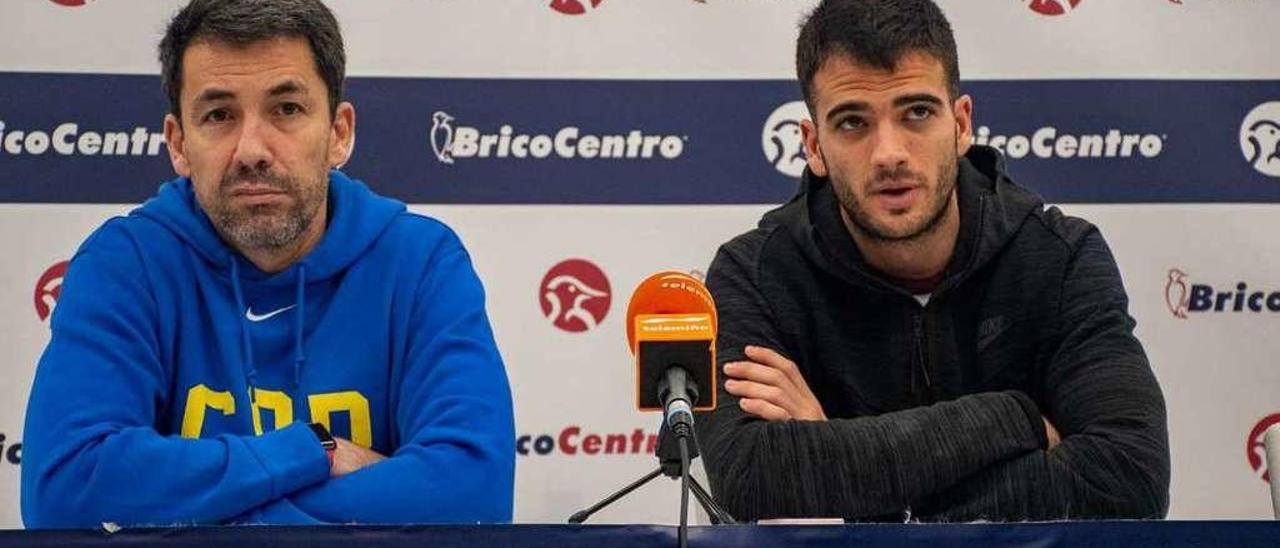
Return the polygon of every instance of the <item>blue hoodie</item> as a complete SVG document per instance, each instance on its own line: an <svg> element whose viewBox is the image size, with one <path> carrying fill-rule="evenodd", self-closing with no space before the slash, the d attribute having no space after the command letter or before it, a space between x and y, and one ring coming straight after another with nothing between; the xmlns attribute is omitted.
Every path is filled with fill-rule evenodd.
<svg viewBox="0 0 1280 548"><path fill-rule="evenodd" d="M483 289L457 236L440 222L408 212L402 203L375 195L366 186L334 170L329 178L330 222L320 243L304 259L276 274L263 273L221 241L195 199L189 179L166 182L155 197L125 217L112 218L88 238L72 259L52 321L52 338L39 363L27 411L21 493L23 522L33 528L96 526L104 521L121 524L505 522L511 520L514 465L514 432L510 389L485 311ZM328 459L307 422L327 423L334 435L368 446L389 459L331 480Z"/></svg>

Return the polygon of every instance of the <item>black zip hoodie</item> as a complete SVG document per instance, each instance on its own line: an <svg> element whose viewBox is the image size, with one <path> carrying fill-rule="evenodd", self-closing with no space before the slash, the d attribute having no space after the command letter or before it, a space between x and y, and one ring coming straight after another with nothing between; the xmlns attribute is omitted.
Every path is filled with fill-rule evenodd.
<svg viewBox="0 0 1280 548"><path fill-rule="evenodd" d="M763 216L758 228L722 245L708 273L708 285L716 300L720 324L717 348L720 365L745 359L744 345L770 346L794 361L831 420L768 422L744 413L719 380L717 410L699 415L698 432L714 495L738 519L781 517L836 517L864 521L915 519L937 521L1164 517L1168 507L1169 459L1164 401L1127 312L1127 299L1114 258L1096 227L1043 205L1042 198L1007 179L999 153L976 145L960 162L957 187L960 216L958 242L943 279L925 305L868 266L842 223L830 181L806 172L796 198ZM1048 451L1043 416L1061 432L1063 443Z"/></svg>

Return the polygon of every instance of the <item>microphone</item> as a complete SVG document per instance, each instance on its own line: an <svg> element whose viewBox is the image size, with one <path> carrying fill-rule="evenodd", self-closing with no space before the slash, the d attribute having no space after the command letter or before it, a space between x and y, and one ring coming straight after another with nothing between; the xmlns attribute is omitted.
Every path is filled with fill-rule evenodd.
<svg viewBox="0 0 1280 548"><path fill-rule="evenodd" d="M711 410L715 409L716 381L715 341L717 330L717 317L714 302L707 288L696 278L679 271L664 271L649 276L638 285L629 303L625 322L628 345L636 360L637 390L636 394L637 408L642 411L663 411L664 418L655 453L660 463L659 468L586 509L569 517L569 523L581 523L596 512L660 475L681 479L681 502L679 536L682 547L687 536L687 508L690 489L714 523L736 523L732 516L719 507L708 493L689 472L691 459L698 457L697 439L693 431L693 410ZM711 394L705 403L700 399L703 386Z"/></svg>
<svg viewBox="0 0 1280 548"><path fill-rule="evenodd" d="M694 410L712 410L715 406L716 380L715 343L717 320L714 302L707 288L694 277L680 271L665 271L651 275L638 285L628 306L626 320L628 344L636 360L637 382L637 408L642 411L662 411L666 423L678 437L687 437L691 432ZM711 396L704 403L700 398L703 386Z"/></svg>
<svg viewBox="0 0 1280 548"><path fill-rule="evenodd" d="M697 402L699 395L697 384L693 382L687 370L680 366L676 365L667 368L658 385L658 398L662 403L664 411L664 417L669 427L679 435L687 433L684 428L677 428L678 423L688 427L692 427L693 421L692 408Z"/></svg>

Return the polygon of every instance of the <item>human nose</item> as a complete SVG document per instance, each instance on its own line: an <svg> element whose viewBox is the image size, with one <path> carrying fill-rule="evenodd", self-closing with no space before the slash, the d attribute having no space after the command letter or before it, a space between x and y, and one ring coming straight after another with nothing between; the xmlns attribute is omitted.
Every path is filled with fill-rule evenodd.
<svg viewBox="0 0 1280 548"><path fill-rule="evenodd" d="M871 163L876 171L892 173L907 163L908 157L906 138L901 129L892 124L878 124L873 136Z"/></svg>
<svg viewBox="0 0 1280 548"><path fill-rule="evenodd" d="M271 128L260 117L246 116L242 125L233 158L234 163L237 169L253 172L267 172L273 162L273 156L268 141Z"/></svg>

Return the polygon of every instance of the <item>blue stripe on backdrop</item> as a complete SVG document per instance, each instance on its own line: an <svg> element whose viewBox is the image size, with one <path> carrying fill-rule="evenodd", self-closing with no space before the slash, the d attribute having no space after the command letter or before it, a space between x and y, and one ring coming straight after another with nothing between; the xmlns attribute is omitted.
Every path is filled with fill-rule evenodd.
<svg viewBox="0 0 1280 548"><path fill-rule="evenodd" d="M476 79L351 78L347 93L357 107L357 154L345 169L381 192L412 203L686 204L775 203L785 200L796 186L791 175L803 162L794 155L798 89L789 81L480 80ZM1280 202L1280 81L966 81L964 88L975 97L978 140L1006 150L1014 178L1056 202ZM158 183L173 176L160 135L165 102L155 76L0 73L0 202L136 203L152 195Z"/></svg>

